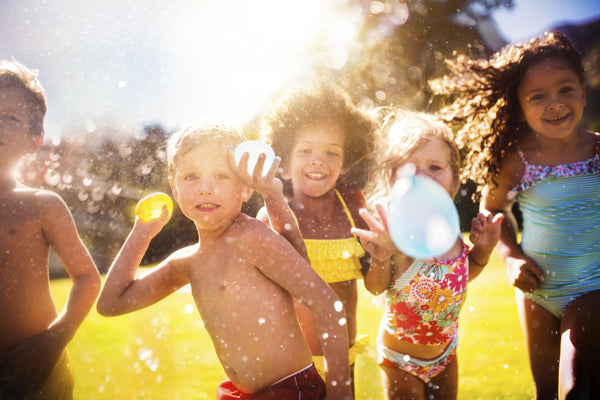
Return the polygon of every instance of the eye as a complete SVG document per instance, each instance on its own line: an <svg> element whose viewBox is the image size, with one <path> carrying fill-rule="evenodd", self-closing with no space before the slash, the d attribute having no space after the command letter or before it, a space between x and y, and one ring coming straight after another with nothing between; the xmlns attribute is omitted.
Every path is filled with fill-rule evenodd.
<svg viewBox="0 0 600 400"><path fill-rule="evenodd" d="M332 157L336 157L340 156L340 152L335 150L328 150L327 153L327 155Z"/></svg>
<svg viewBox="0 0 600 400"><path fill-rule="evenodd" d="M575 90L575 88L570 86L568 86L560 89L560 93L564 95L568 95L572 94Z"/></svg>
<svg viewBox="0 0 600 400"><path fill-rule="evenodd" d="M533 102L542 100L544 99L544 95L542 94L533 94L535 95L531 95L528 100Z"/></svg>
<svg viewBox="0 0 600 400"><path fill-rule="evenodd" d="M194 173L188 173L190 174L186 174L183 179L185 180L183 181L194 181L198 179L198 175Z"/></svg>
<svg viewBox="0 0 600 400"><path fill-rule="evenodd" d="M430 165L429 167L430 171L436 172L442 170L443 168L441 166L437 165Z"/></svg>
<svg viewBox="0 0 600 400"><path fill-rule="evenodd" d="M309 148L300 148L296 151L301 154L306 155L311 153L311 149Z"/></svg>
<svg viewBox="0 0 600 400"><path fill-rule="evenodd" d="M5 114L0 114L0 122L6 123L10 123L12 125L24 125L21 119L17 116L13 114L9 113L3 113Z"/></svg>
<svg viewBox="0 0 600 400"><path fill-rule="evenodd" d="M229 174L228 174L224 172L220 172L215 175L215 179L220 180L226 180L230 178Z"/></svg>

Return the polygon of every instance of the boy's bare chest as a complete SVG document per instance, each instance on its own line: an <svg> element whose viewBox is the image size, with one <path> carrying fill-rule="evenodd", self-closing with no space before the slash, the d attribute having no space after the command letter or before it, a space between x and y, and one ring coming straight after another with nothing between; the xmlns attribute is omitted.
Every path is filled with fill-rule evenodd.
<svg viewBox="0 0 600 400"><path fill-rule="evenodd" d="M35 212L28 212L25 204L17 205L4 202L0 202L0 248L8 248L16 246L20 247L24 245L23 241L28 242L43 238L41 223Z"/></svg>

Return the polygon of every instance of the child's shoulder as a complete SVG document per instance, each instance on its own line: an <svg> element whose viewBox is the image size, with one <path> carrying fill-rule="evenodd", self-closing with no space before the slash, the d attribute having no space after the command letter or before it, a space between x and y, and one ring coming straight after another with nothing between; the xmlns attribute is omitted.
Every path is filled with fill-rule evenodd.
<svg viewBox="0 0 600 400"><path fill-rule="evenodd" d="M41 207L41 208L64 207L64 200L57 194L51 191L37 188L33 188L26 186L20 185L11 192L11 197L27 207Z"/></svg>
<svg viewBox="0 0 600 400"><path fill-rule="evenodd" d="M255 242L258 237L264 238L266 236L279 236L269 226L258 219L242 213L241 213L235 220L229 230L229 234L240 238L241 239L247 239Z"/></svg>
<svg viewBox="0 0 600 400"><path fill-rule="evenodd" d="M352 205L358 205L362 207L362 204L366 203L365 197L364 193L361 188L352 186L354 187L344 187L338 188L338 191L344 200L346 204L350 207Z"/></svg>

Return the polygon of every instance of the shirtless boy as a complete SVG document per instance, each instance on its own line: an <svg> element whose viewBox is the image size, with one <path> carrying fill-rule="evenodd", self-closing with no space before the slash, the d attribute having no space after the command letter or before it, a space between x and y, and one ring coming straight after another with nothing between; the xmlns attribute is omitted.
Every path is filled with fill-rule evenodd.
<svg viewBox="0 0 600 400"><path fill-rule="evenodd" d="M319 278L306 261L287 241L261 222L240 212L242 203L249 199L253 191L245 182L252 181L254 187L262 193L267 204L285 205L281 184L268 184L279 180L274 178L278 161L262 181L256 172L251 180L237 172L245 170L245 158L237 169L231 167L231 149L243 140L234 129L217 125L208 125L200 128L180 131L171 138L168 145L169 179L172 191L183 213L195 223L199 239L198 243L175 252L148 273L136 278L136 271L151 240L169 219L165 208L160 218L146 223L138 219L109 271L97 305L99 313L109 316L124 314L150 306L188 283L205 326L212 340L218 357L229 379L219 386L218 399L262 399L266 398L341 399L352 398L349 382L348 341L344 310L335 293ZM312 364L311 352L304 338L295 314L293 296L304 303L315 313L327 363L326 387Z"/></svg>
<svg viewBox="0 0 600 400"><path fill-rule="evenodd" d="M22 156L37 151L43 140L43 121L46 110L45 95L35 73L15 61L0 61L0 311L0 399L73 399L73 377L66 347L92 306L100 289L100 277L92 259L79 237L72 217L66 205L59 196L51 192L27 187L19 183L14 176L15 168ZM51 294L48 275L48 258L50 246L56 251L73 283L66 305L59 315Z"/></svg>

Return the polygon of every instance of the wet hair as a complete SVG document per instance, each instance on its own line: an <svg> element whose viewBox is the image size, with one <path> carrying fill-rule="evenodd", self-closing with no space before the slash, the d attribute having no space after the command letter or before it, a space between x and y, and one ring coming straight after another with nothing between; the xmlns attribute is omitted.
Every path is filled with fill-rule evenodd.
<svg viewBox="0 0 600 400"><path fill-rule="evenodd" d="M277 155L281 157L281 170L285 170L289 165L292 149L296 141L296 134L298 130L322 121L328 121L339 125L346 134L343 171L335 185L339 187L356 187L363 188L368 179L369 166L370 160L368 155L372 152L376 127L375 121L352 101L349 95L341 87L329 82L318 82L295 87L276 100L264 114L261 127L261 138L271 145ZM290 195L291 185L287 181L283 180L285 193Z"/></svg>
<svg viewBox="0 0 600 400"><path fill-rule="evenodd" d="M466 164L462 171L462 180L472 179L478 186L478 193L482 191L483 186L496 176L500 169L503 157L507 152L515 149L518 141L529 128L523 117L518 97L518 89L528 71L534 66L551 59L559 59L564 62L564 67L576 73L583 85L584 73L581 56L572 43L564 34L556 31L549 31L524 43L510 44L487 60L474 60L462 55L447 62L451 73L445 77L431 81L430 85L434 93L449 97L450 103L440 111L441 117L447 122L458 125L457 144L466 153L465 160Z"/></svg>
<svg viewBox="0 0 600 400"><path fill-rule="evenodd" d="M234 127L222 124L212 123L207 123L197 126L184 128L177 131L167 140L167 159L170 177L174 176L178 164L182 157L199 146L209 143L218 145L221 150L224 158L230 150L245 140L244 136Z"/></svg>
<svg viewBox="0 0 600 400"><path fill-rule="evenodd" d="M393 179L397 170L410 156L416 149L420 148L435 139L441 140L447 144L454 181L457 189L460 181L460 153L453 139L453 134L450 128L440 119L430 114L405 110L397 108L387 112L383 117L384 121L378 135L375 148L372 154L373 167L370 175L369 188L368 192L370 196L376 199L384 196L389 193L393 184Z"/></svg>
<svg viewBox="0 0 600 400"><path fill-rule="evenodd" d="M13 88L22 89L29 101L29 108L30 114L29 118L30 128L30 135L43 136L44 134L43 122L47 109L45 94L44 90L39 80L37 71L29 69L22 64L15 60L0 60L0 90L7 88Z"/></svg>

